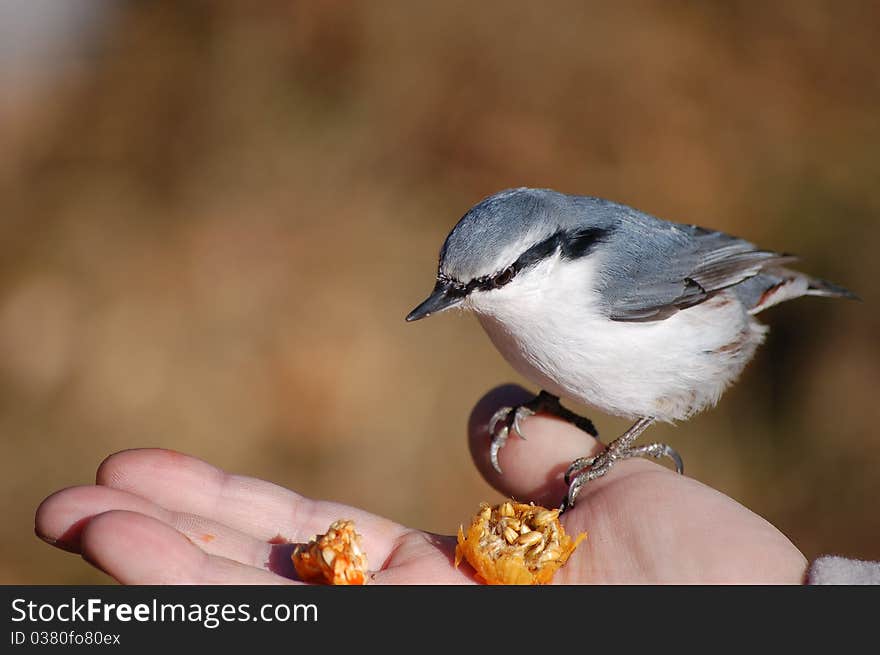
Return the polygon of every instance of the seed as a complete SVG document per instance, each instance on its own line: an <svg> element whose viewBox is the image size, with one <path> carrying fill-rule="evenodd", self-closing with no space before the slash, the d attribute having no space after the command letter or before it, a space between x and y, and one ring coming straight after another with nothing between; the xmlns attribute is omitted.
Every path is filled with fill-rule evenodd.
<svg viewBox="0 0 880 655"><path fill-rule="evenodd" d="M486 521L490 520L491 516L491 509L489 506L485 506L480 512L480 518L485 521Z"/></svg>
<svg viewBox="0 0 880 655"><path fill-rule="evenodd" d="M532 525L536 527L541 527L553 521L558 516L558 510L541 510L531 520Z"/></svg>
<svg viewBox="0 0 880 655"><path fill-rule="evenodd" d="M519 536L516 542L519 545L528 547L543 541L543 536L541 533L534 531L530 531L526 533Z"/></svg>
<svg viewBox="0 0 880 655"><path fill-rule="evenodd" d="M321 552L322 557L328 566L332 566L333 563L336 557L336 553L333 549L329 547L324 547Z"/></svg>
<svg viewBox="0 0 880 655"><path fill-rule="evenodd" d="M503 531L503 535L507 542L512 544L513 542L517 540L519 536L517 532L510 527L506 527Z"/></svg>
<svg viewBox="0 0 880 655"><path fill-rule="evenodd" d="M511 517L515 516L514 508L510 502L506 502L500 505L499 514L503 517Z"/></svg>
<svg viewBox="0 0 880 655"><path fill-rule="evenodd" d="M522 524L518 519L514 518L510 518L504 517L506 518L502 519L506 526L511 528L516 531L520 531Z"/></svg>
<svg viewBox="0 0 880 655"><path fill-rule="evenodd" d="M541 541L532 546L528 551L528 556L532 558L537 558L539 554L543 551L545 547L545 542Z"/></svg>

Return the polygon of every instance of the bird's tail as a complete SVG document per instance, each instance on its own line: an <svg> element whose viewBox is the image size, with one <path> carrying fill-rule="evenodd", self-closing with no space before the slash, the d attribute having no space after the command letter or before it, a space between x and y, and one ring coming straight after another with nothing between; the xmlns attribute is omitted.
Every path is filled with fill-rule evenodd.
<svg viewBox="0 0 880 655"><path fill-rule="evenodd" d="M858 296L845 288L825 280L811 277L801 272L783 268L766 270L734 287L735 291L752 315L782 302L807 295L861 300Z"/></svg>
<svg viewBox="0 0 880 655"><path fill-rule="evenodd" d="M808 278L808 286L805 295L821 296L825 297L844 298L854 300L862 300L859 296L843 287L828 281L816 278Z"/></svg>

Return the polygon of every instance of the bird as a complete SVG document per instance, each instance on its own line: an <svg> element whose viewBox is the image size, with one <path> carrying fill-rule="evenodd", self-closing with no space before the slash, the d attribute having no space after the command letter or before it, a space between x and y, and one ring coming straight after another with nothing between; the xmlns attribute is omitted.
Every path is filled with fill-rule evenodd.
<svg viewBox="0 0 880 655"><path fill-rule="evenodd" d="M408 323L454 308L472 311L503 358L522 376L542 388L534 399L515 407L501 407L489 422L491 464L500 474L499 453L512 432L525 439L521 421L536 413L550 413L598 437L593 421L562 406L561 399L574 401L635 423L594 457L575 459L563 476L569 487L560 507L571 508L584 485L608 473L617 461L635 456L672 459L679 474L683 472L682 458L670 445L658 443L636 446L634 441L649 427L657 422L673 424L716 404L725 390L738 378L769 330L755 315L772 306L804 295L858 299L854 293L840 286L789 268L797 257L760 248L745 239L703 227L664 220L618 202L590 196L572 195L549 189L522 187L502 190L478 202L453 226L440 251L435 284L429 296L405 317Z"/></svg>

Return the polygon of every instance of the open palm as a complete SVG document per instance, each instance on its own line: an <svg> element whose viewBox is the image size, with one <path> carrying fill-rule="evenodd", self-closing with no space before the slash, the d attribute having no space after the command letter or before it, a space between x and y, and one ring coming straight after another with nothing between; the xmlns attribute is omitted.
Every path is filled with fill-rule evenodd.
<svg viewBox="0 0 880 655"><path fill-rule="evenodd" d="M373 570L370 583L389 584L473 583L469 567L453 568L455 538L423 532L349 506L307 498L268 482L227 473L201 460L169 450L147 449L114 453L99 466L96 484L65 489L46 498L36 512L36 532L42 539L60 548L75 552L123 584L296 584L290 556L294 543L303 542L338 518L354 518ZM589 534L553 581L565 584L614 583L801 583L807 562L791 542L771 524L728 497L700 483L645 460L621 460L609 474L585 486L575 507L561 517L568 532ZM488 419L499 406L520 403L530 395L517 387L501 387L480 400L471 417L469 438L475 463L488 482L507 496L555 507L566 491L561 476L572 459L602 447L582 432L556 419L537 415L523 422L529 440L511 439L500 456L504 474L499 476L488 463Z"/></svg>

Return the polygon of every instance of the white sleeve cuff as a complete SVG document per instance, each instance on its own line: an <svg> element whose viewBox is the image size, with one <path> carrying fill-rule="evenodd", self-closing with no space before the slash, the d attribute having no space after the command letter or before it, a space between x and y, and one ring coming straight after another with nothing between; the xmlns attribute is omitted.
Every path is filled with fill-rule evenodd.
<svg viewBox="0 0 880 655"><path fill-rule="evenodd" d="M880 585L880 562L863 561L836 556L825 555L818 558L812 563L807 572L806 583L810 585Z"/></svg>

